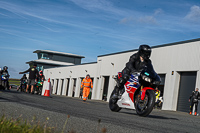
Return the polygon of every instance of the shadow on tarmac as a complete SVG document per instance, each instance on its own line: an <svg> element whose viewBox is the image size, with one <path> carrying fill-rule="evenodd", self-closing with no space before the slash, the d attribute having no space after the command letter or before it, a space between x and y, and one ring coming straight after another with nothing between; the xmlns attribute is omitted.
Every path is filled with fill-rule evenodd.
<svg viewBox="0 0 200 133"><path fill-rule="evenodd" d="M170 118L162 116L150 115L148 116L146 116L150 118L161 119L165 119L176 120L180 120L176 118Z"/></svg>
<svg viewBox="0 0 200 133"><path fill-rule="evenodd" d="M154 115L151 114L146 117L147 118L160 119L165 119L168 120L166 119L171 120L180 120L176 118L171 118L162 116ZM138 116L140 115L135 114L137 113L131 112L119 111L121 112L117 112L119 113L133 115ZM143 118L145 118L144 116ZM142 116L141 115L141 117L142 117Z"/></svg>

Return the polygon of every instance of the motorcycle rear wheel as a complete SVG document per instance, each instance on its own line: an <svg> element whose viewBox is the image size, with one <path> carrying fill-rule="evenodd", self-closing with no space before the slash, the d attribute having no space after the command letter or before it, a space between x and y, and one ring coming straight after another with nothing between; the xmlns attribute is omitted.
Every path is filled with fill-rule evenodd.
<svg viewBox="0 0 200 133"><path fill-rule="evenodd" d="M139 100L141 99L141 95L140 94L142 93L137 94L135 97L135 103L134 101L136 109L136 113L140 116L146 117L147 116L152 112L155 102L155 94L153 90L147 90L145 96L144 100L143 101Z"/></svg>
<svg viewBox="0 0 200 133"><path fill-rule="evenodd" d="M113 100L112 97L115 93L115 89L114 89L110 97L109 102L109 106L110 110L116 112L118 112L122 109L117 105L117 101Z"/></svg>

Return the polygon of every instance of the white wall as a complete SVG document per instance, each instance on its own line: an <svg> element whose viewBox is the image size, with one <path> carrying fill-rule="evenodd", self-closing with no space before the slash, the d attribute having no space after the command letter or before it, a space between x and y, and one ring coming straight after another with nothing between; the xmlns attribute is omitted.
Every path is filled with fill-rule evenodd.
<svg viewBox="0 0 200 133"><path fill-rule="evenodd" d="M197 71L197 78L196 87L200 87L200 71L199 73L200 67L200 41L191 42L174 45L167 45L159 47L153 47L152 50L151 60L155 70L159 74L166 74L165 80L164 93L164 97L163 110L176 110L177 106L177 101L178 97L179 87L180 76L178 72L191 71ZM138 51L130 51L126 52L118 53L107 55L97 57L97 63L80 65L71 66L59 68L45 69L44 73L47 78L56 79L76 78L85 77L89 73L93 79L94 77L94 86L92 94L92 99L101 100L103 88L104 80L103 76L110 76L109 83L108 96L107 98L109 99L111 93L114 88L115 82L112 78L113 75L117 75L117 72L121 71L125 66L129 59L131 55ZM79 94L78 87L74 96L78 97ZM172 71L174 71L174 75L171 75ZM56 85L55 80L54 81L54 85ZM66 86L65 82L63 86Z"/></svg>

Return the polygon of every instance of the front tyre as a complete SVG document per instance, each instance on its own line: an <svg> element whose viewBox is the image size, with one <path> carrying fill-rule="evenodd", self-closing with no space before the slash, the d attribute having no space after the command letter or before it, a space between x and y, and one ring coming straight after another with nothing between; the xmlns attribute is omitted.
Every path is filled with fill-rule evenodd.
<svg viewBox="0 0 200 133"><path fill-rule="evenodd" d="M143 116L144 117L149 115L153 109L155 102L155 94L153 90L146 90L146 92L145 97L143 101L139 100L141 99L141 95L140 93L135 96L135 102L136 112L139 116Z"/></svg>
<svg viewBox="0 0 200 133"><path fill-rule="evenodd" d="M112 98L115 93L115 89L114 89L110 97L109 102L109 106L110 110L115 112L119 112L121 109L117 104L117 99L115 100Z"/></svg>

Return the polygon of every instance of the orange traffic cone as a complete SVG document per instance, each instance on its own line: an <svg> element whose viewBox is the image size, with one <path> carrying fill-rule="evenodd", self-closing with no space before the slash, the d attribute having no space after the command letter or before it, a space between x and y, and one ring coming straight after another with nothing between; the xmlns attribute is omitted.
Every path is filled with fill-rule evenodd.
<svg viewBox="0 0 200 133"><path fill-rule="evenodd" d="M50 82L50 77L48 80L48 84L46 90L45 88L44 96L50 97L50 85L51 87Z"/></svg>

